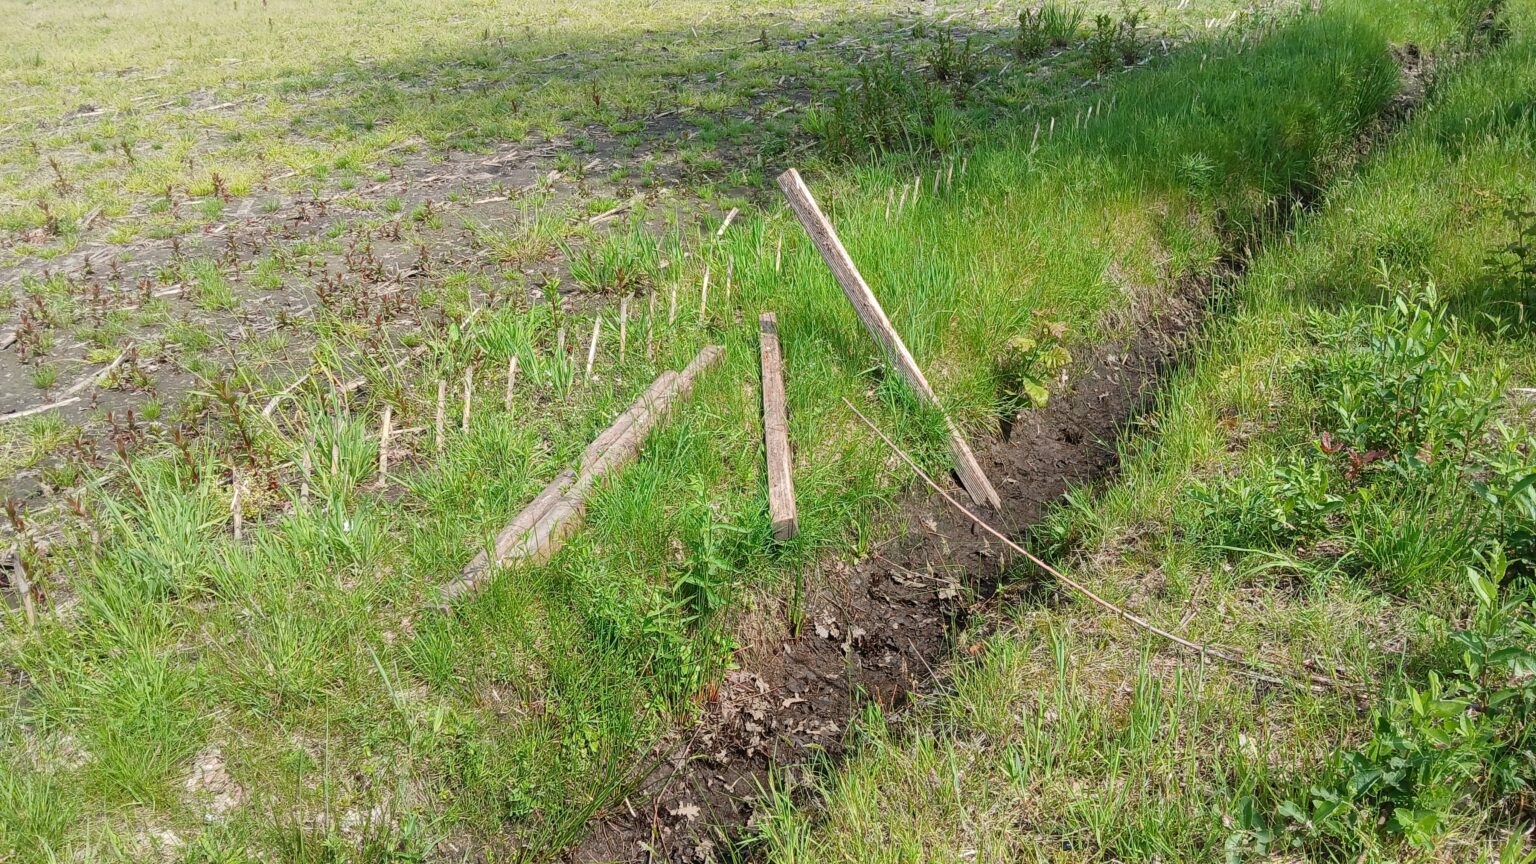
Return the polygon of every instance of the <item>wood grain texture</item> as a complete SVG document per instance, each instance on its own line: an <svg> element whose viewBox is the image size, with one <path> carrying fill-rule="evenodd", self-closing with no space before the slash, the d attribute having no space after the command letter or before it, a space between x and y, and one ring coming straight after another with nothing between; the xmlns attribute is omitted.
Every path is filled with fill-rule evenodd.
<svg viewBox="0 0 1536 864"><path fill-rule="evenodd" d="M794 538L798 533L798 518L793 486L792 465L788 436L787 406L784 381L784 369L776 315L772 311L760 315L760 353L763 423L769 510L774 537L781 542Z"/></svg>
<svg viewBox="0 0 1536 864"><path fill-rule="evenodd" d="M684 370L663 372L635 402L587 446L574 467L563 470L497 535L490 550L482 550L463 569L459 578L441 590L445 603L481 587L495 566L515 560L537 563L547 560L579 525L590 492L600 479L637 458L645 439L676 402L688 394L701 373L720 361L725 351L719 346L706 346Z"/></svg>
<svg viewBox="0 0 1536 864"><path fill-rule="evenodd" d="M791 169L778 176L778 183L794 212L872 337L884 350L896 370L921 398L942 412L942 407L923 373L839 239L832 225L823 214L797 170ZM963 435L946 412L945 417L956 472L963 486L976 504L1000 509L1000 500Z"/></svg>

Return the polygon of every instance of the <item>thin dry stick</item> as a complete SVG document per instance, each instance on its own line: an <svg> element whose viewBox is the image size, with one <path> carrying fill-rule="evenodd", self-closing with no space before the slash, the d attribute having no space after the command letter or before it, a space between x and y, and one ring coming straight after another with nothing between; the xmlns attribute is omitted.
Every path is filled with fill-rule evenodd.
<svg viewBox="0 0 1536 864"><path fill-rule="evenodd" d="M339 475L339 440L333 440L331 447L330 475L333 479Z"/></svg>
<svg viewBox="0 0 1536 864"><path fill-rule="evenodd" d="M384 407L381 421L379 451L379 482L382 486L387 480L389 465L389 447L392 428L392 404L386 403Z"/></svg>
<svg viewBox="0 0 1536 864"><path fill-rule="evenodd" d="M709 285L711 272L710 266L706 265L702 284L698 319L698 323L702 326L706 317Z"/></svg>
<svg viewBox="0 0 1536 864"><path fill-rule="evenodd" d="M948 165L945 183L946 187L946 191L952 191L955 164L952 158Z"/></svg>
<svg viewBox="0 0 1536 864"><path fill-rule="evenodd" d="M8 414L0 415L0 423L25 417L64 407L79 401L81 397L73 396L66 399Z"/></svg>
<svg viewBox="0 0 1536 864"><path fill-rule="evenodd" d="M844 404L939 496L983 530L1051 576L1092 602L1137 627L1160 637L1196 654L1202 658L1211 657L1239 667L1252 677L1277 685L1302 683L1297 679L1284 679L1270 674L1257 664L1205 644L1191 641L1158 627L1104 598L1018 545L972 512L942 488L903 450L844 396ZM1322 676L1298 676L1312 686L1341 687L1341 683Z"/></svg>
<svg viewBox="0 0 1536 864"><path fill-rule="evenodd" d="M600 315L594 318L594 325L588 348L585 367L584 378L588 379L592 379L593 368L601 329L602 319Z"/></svg>
<svg viewBox="0 0 1536 864"><path fill-rule="evenodd" d="M438 390L435 417L435 444L437 452L441 453L445 450L446 394L447 383L445 379L440 379L438 383Z"/></svg>
<svg viewBox="0 0 1536 864"><path fill-rule="evenodd" d="M719 228L716 234L716 239L721 238L737 216L739 212L738 208L733 207L726 216Z"/></svg>
<svg viewBox="0 0 1536 864"><path fill-rule="evenodd" d="M781 234L777 237L775 263L774 268L776 273L781 272L782 251L783 241L783 235ZM889 213L886 214L888 219Z"/></svg>
<svg viewBox="0 0 1536 864"><path fill-rule="evenodd" d="M671 290L669 302L668 317L668 325L670 326L675 323L677 303L677 285L674 284Z"/></svg>
<svg viewBox="0 0 1536 864"><path fill-rule="evenodd" d="M461 431L467 432L469 428L473 394L473 366L465 369L463 403L461 425Z"/></svg>
<svg viewBox="0 0 1536 864"><path fill-rule="evenodd" d="M243 534L243 509L241 505L242 485L240 471L236 468L231 468L232 495L231 500L231 514L233 526L233 536L236 541L241 541Z"/></svg>
<svg viewBox="0 0 1536 864"><path fill-rule="evenodd" d="M620 319L619 326L619 360L621 364L625 357L627 345L627 322L629 311L630 296L626 295L621 298L619 315Z"/></svg>
<svg viewBox="0 0 1536 864"><path fill-rule="evenodd" d="M518 355L514 354L510 358L508 362L504 400L504 410L510 412L512 408L512 401L518 363Z"/></svg>

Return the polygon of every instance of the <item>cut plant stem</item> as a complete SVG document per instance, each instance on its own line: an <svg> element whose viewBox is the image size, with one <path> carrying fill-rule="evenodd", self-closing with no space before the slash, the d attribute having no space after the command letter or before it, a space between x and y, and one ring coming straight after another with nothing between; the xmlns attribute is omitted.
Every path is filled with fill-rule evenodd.
<svg viewBox="0 0 1536 864"><path fill-rule="evenodd" d="M760 317L760 358L763 420L769 511L774 538L780 542L792 539L799 532L792 476L782 355L775 312L765 312Z"/></svg>
<svg viewBox="0 0 1536 864"><path fill-rule="evenodd" d="M446 390L447 386L446 379L438 379L437 398L435 417L435 446L437 451L440 455L445 450L446 397Z"/></svg>
<svg viewBox="0 0 1536 864"><path fill-rule="evenodd" d="M310 490L310 479L313 469L310 445L307 441L301 457L301 477L300 498L301 502L307 502Z"/></svg>
<svg viewBox="0 0 1536 864"><path fill-rule="evenodd" d="M968 443L943 408L922 371L889 320L879 302L861 275L796 170L790 169L779 176L778 181L793 210L871 335L882 348L899 373L918 396L944 415L957 474L961 482L976 504L1000 508L1000 498L983 471Z"/></svg>
<svg viewBox="0 0 1536 864"><path fill-rule="evenodd" d="M37 619L34 599L32 595L32 587L27 575L21 547L18 543L11 549L11 558L14 563L14 588L20 597L28 626L35 629L37 625Z"/></svg>
<svg viewBox="0 0 1536 864"><path fill-rule="evenodd" d="M649 299L649 306L646 325L646 356L649 361L653 356L654 332L654 323L656 315L656 294L654 289L650 292Z"/></svg>
<svg viewBox="0 0 1536 864"><path fill-rule="evenodd" d="M602 325L602 319L600 315L594 318L593 330L589 342L584 373L584 379L590 380L592 377L595 358Z"/></svg>
<svg viewBox="0 0 1536 864"><path fill-rule="evenodd" d="M241 474L237 468L231 468L231 480L232 494L230 503L234 540L241 541L243 534L243 511L241 502L242 490Z"/></svg>
<svg viewBox="0 0 1536 864"><path fill-rule="evenodd" d="M619 349L618 358L620 363L624 362L627 345L627 322L629 311L630 295L627 294L621 297L619 315Z"/></svg>
<svg viewBox="0 0 1536 864"><path fill-rule="evenodd" d="M378 462L379 466L379 482L381 486L387 481L389 466L389 450L392 422L392 404L386 403L383 409L380 429L379 452Z"/></svg>
<svg viewBox="0 0 1536 864"><path fill-rule="evenodd" d="M733 207L728 213L716 233L716 239L721 238L737 216L739 212L739 208Z"/></svg>
<svg viewBox="0 0 1536 864"><path fill-rule="evenodd" d="M706 319L709 287L711 271L710 266L706 264L701 287L700 303L698 317L698 322L701 327Z"/></svg>

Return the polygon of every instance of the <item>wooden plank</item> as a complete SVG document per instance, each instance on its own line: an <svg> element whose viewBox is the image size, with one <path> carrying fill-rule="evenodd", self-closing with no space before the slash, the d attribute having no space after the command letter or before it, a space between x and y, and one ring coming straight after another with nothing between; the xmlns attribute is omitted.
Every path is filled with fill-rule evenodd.
<svg viewBox="0 0 1536 864"><path fill-rule="evenodd" d="M642 395L582 452L576 467L563 470L496 537L489 554L483 549L442 592L445 602L479 588L495 566L511 560L545 561L558 550L564 539L578 527L585 510L587 495L599 479L636 458L647 436L676 400L689 394L698 375L719 361L725 353L719 346L707 346L682 372L664 371Z"/></svg>
<svg viewBox="0 0 1536 864"><path fill-rule="evenodd" d="M550 507L528 535L522 546L507 557L538 563L546 561L558 551L564 541L579 525L584 514L589 494L599 479L635 460L651 430L666 416L673 404L690 392L699 374L717 363L725 354L720 346L706 346L686 368L674 376L660 391L648 390L630 425L612 439L612 443L581 472L562 498Z"/></svg>
<svg viewBox="0 0 1536 864"><path fill-rule="evenodd" d="M921 398L942 412L942 407L922 371L887 317L877 299L847 253L829 220L825 217L796 169L790 169L779 176L778 183L793 210L871 335L881 346L898 372ZM976 504L1000 509L1000 500L963 435L945 412L955 470L963 486Z"/></svg>
<svg viewBox="0 0 1536 864"><path fill-rule="evenodd" d="M789 541L798 534L798 522L791 467L782 358L775 312L765 312L760 317L760 349L763 425L765 442L769 511L775 540Z"/></svg>

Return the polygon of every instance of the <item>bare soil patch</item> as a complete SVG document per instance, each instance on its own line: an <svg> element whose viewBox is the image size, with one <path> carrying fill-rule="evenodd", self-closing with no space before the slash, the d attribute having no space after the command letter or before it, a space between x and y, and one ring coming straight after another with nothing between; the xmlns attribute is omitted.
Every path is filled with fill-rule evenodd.
<svg viewBox="0 0 1536 864"><path fill-rule="evenodd" d="M1008 576L1014 563L1001 547L934 495L914 493L903 503L900 534L854 565L832 561L812 578L800 633L790 633L783 614L737 656L739 667L726 675L693 728L676 733L653 753L657 767L634 794L598 818L589 837L568 855L572 862L669 860L675 862L713 861L750 822L772 770L803 771L819 754L836 759L848 745L846 733L860 706L870 700L895 710L929 687L953 649L952 636L965 621L969 601L988 598ZM1023 536L1070 487L1102 481L1116 467L1116 438L1181 351L1202 317L1198 292L1188 292L1145 309L1123 339L1095 347L1074 365L1065 384L1044 409L1022 412L998 439L978 443L978 455L1003 500L1002 512L986 515L1015 536Z"/></svg>

